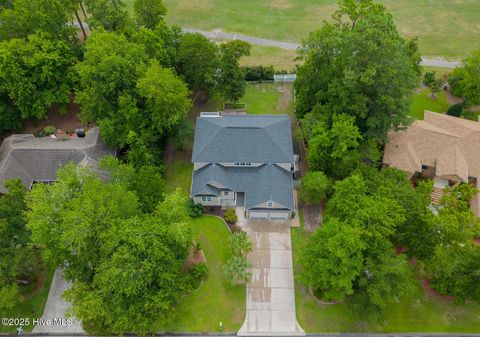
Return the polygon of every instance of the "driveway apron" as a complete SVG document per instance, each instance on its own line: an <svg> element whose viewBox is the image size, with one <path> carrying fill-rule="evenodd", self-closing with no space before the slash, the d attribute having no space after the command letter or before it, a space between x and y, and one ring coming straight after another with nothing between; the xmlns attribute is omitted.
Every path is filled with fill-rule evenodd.
<svg viewBox="0 0 480 337"><path fill-rule="evenodd" d="M252 243L252 253L248 256L253 265L251 281L247 285L246 318L242 328L238 331L238 336L302 336L306 334L297 322L296 317L294 291L294 283L290 231L290 223L273 221L246 221L241 228L246 231Z"/></svg>

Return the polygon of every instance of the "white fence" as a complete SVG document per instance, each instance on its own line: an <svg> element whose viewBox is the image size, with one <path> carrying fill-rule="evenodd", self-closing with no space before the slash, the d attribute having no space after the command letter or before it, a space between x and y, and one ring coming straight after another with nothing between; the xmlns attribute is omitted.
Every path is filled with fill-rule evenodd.
<svg viewBox="0 0 480 337"><path fill-rule="evenodd" d="M274 82L276 83L281 82L285 83L290 82L294 82L296 79L296 74L275 74L274 77Z"/></svg>

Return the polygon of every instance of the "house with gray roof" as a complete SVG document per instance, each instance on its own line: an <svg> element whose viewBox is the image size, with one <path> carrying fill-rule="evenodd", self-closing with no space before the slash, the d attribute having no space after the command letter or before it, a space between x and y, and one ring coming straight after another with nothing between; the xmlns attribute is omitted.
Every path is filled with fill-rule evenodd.
<svg viewBox="0 0 480 337"><path fill-rule="evenodd" d="M5 139L0 147L0 193L7 193L4 184L5 180L14 178L20 179L27 188L31 188L32 184L36 182L52 182L56 180L56 174L58 169L62 166L68 163L72 163L82 165L90 168L101 176L102 172L97 170L98 164L98 160L102 157L108 155L115 155L116 151L106 145L100 140L98 128L93 128L86 133L85 137L81 138L70 138L66 139L45 137L41 138L37 138L30 134L15 134Z"/></svg>
<svg viewBox="0 0 480 337"><path fill-rule="evenodd" d="M241 207L245 209L246 217L252 219L286 220L290 218L294 207L293 184L294 159L292 142L291 123L288 115L210 115L204 114L197 118L192 158L194 169L192 180L191 195L195 202L206 206Z"/></svg>

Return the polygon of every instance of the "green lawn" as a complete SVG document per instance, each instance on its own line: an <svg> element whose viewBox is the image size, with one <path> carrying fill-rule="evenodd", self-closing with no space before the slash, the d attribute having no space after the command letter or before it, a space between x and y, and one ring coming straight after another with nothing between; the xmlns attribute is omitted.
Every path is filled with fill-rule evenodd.
<svg viewBox="0 0 480 337"><path fill-rule="evenodd" d="M207 30L220 29L229 32L236 32L259 37L295 42L301 41L310 32L321 27L323 20L329 19L331 14L337 9L336 0L164 0L167 10L167 21L187 27ZM480 4L479 0L380 0L392 13L400 32L407 37L419 36L420 51L426 56L439 56L451 59L463 58L466 53L480 48L480 38L478 40ZM124 0L130 8L134 0Z"/></svg>
<svg viewBox="0 0 480 337"><path fill-rule="evenodd" d="M420 93L414 95L410 109L410 116L411 116L417 119L424 119L424 110L427 110L435 112L444 113L448 110L449 106L446 95L443 91L439 92L436 99L432 99L430 96L430 91L427 87L427 89L423 89Z"/></svg>
<svg viewBox="0 0 480 337"><path fill-rule="evenodd" d="M181 188L186 195L189 195L190 191L191 182L193 169L193 165L188 158L180 158L174 160L171 164L167 165L165 173L165 179L167 183L167 187L169 191L173 191L177 188Z"/></svg>
<svg viewBox="0 0 480 337"><path fill-rule="evenodd" d="M355 315L347 304L327 305L319 305L311 296L306 288L297 282L295 288L297 319L306 332L368 332L372 333L380 332L480 332L480 304L457 305L440 300L426 294L418 281L415 293L410 297L401 299L400 303L391 307L385 315L384 319L379 324L366 321ZM301 248L308 236L302 229L292 229L292 239L295 269L299 268L298 256Z"/></svg>
<svg viewBox="0 0 480 337"><path fill-rule="evenodd" d="M0 317L11 318L30 318L30 324L33 317L34 318L39 318L42 316L44 308L48 295L53 276L55 271L54 268L47 268L45 277L44 286L31 298L22 302L17 302L14 308L7 312L0 312ZM0 324L0 333L9 332L14 332L17 330L15 326L10 327L4 326ZM30 332L33 327L31 324L29 326L25 326L24 329L26 332Z"/></svg>
<svg viewBox="0 0 480 337"><path fill-rule="evenodd" d="M248 84L246 90L245 96L239 100L242 103L247 103L247 112L250 114L288 114L293 112L293 107L292 84L259 83L257 84Z"/></svg>
<svg viewBox="0 0 480 337"><path fill-rule="evenodd" d="M245 286L231 286L224 276L223 268L229 256L227 241L230 233L223 221L215 217L209 216L204 216L194 219L194 226L206 257L209 271L206 281L193 293L186 297L184 302L180 305L175 319L170 325L154 327L158 331L218 332L219 321L223 322L223 332L236 332L242 325L245 317L246 303L246 291Z"/></svg>
<svg viewBox="0 0 480 337"><path fill-rule="evenodd" d="M268 65L272 65L275 70L282 71L290 71L294 69L296 64L300 64L300 62L295 60L297 53L295 50L287 50L275 47L252 45L251 50L250 56L240 58L241 65L249 66Z"/></svg>

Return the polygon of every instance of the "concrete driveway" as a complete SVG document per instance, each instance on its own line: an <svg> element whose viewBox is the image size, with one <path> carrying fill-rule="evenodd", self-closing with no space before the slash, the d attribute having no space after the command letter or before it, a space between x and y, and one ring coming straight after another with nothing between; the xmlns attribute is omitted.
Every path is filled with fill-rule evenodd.
<svg viewBox="0 0 480 337"><path fill-rule="evenodd" d="M58 269L55 272L49 292L43 315L40 319L38 324L33 328L32 333L84 333L84 332L79 321L75 319L67 319L65 314L70 305L66 300L62 298L63 293L71 286L63 277L62 270Z"/></svg>
<svg viewBox="0 0 480 337"><path fill-rule="evenodd" d="M253 250L249 257L253 265L252 279L247 286L246 317L244 324L237 334L241 336L302 336L306 334L296 321L295 305L290 230L290 222L264 221L247 221L242 224L242 229L246 231L252 242Z"/></svg>

